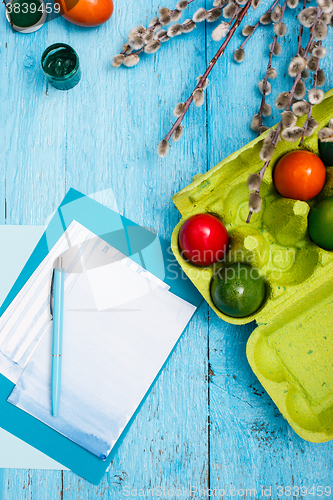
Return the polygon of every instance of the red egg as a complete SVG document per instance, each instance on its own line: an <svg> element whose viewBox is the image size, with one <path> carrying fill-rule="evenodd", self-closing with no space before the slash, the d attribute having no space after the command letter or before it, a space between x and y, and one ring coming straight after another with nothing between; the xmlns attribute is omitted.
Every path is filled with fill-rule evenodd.
<svg viewBox="0 0 333 500"><path fill-rule="evenodd" d="M199 214L193 216L186 221L181 228L179 236L179 243L182 256L194 264L201 266L207 266L213 264L222 260L228 249L229 239L227 230L221 221L216 217L210 214Z"/></svg>

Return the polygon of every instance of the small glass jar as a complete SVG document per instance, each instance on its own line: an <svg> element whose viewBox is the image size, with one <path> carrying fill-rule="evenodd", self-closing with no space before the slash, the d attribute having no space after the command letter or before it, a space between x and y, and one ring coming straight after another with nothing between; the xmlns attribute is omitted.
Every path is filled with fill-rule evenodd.
<svg viewBox="0 0 333 500"><path fill-rule="evenodd" d="M43 52L41 60L41 66L46 77L52 86L60 90L69 90L78 84L81 77L81 73L78 56L74 49L65 43L57 43L50 46Z"/></svg>
<svg viewBox="0 0 333 500"><path fill-rule="evenodd" d="M43 26L46 20L47 14L43 0L10 0L6 5L6 17L12 28L16 31L23 33L31 33L36 31Z"/></svg>

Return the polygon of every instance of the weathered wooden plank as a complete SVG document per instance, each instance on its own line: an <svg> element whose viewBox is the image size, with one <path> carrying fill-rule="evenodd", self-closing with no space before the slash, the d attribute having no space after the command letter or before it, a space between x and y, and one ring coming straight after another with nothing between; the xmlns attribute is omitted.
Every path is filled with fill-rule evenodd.
<svg viewBox="0 0 333 500"><path fill-rule="evenodd" d="M93 31L89 31L84 38L76 28L71 29L71 41L82 57L82 64L85 75L80 85L80 92L73 94L74 102L69 102L75 116L75 123L68 125L66 184L86 192L111 188L122 213L138 222L155 228L163 236L170 236L178 215L171 201L172 194L191 180L192 172L205 168L206 159L205 108L191 110L185 124L187 140L177 143L166 159L158 159L156 152L157 144L170 127L175 104L184 98L192 87L196 77L205 67L204 27L200 25L197 31L164 44L159 52L151 56L143 55L140 63L134 68L121 67L117 70L111 67L112 55L119 51L130 28L139 23L147 24L157 11L159 4L156 0L147 12L145 3L137 4L134 9L126 10L119 6L114 14L118 32L116 37L111 27L103 33L108 42L101 44ZM186 65L185 61L191 61L191 72L180 69ZM89 54L85 51L88 43ZM198 119L202 126L197 127ZM108 29L101 26L100 31Z"/></svg>
<svg viewBox="0 0 333 500"><path fill-rule="evenodd" d="M76 105L77 121L83 124L83 141L79 137L75 128L69 129L67 172L67 184L84 191L111 188L120 212L139 223L152 227L162 236L170 238L172 230L178 219L178 214L171 201L172 194L191 179L194 156L205 170L206 135L195 131L193 118L189 119L188 133L192 135L192 141L177 144L166 161L157 157L156 148L159 141L168 130L173 108L192 81L193 75L179 71L184 58L195 59L194 68L198 73L205 64L204 39L199 43L193 33L185 45L173 40L154 56L143 56L137 68L110 68L111 56L118 52L130 28L141 23L147 25L160 5L156 0L149 8L143 3L126 12L119 6L115 13L120 36L108 36L108 50L92 38L90 59L91 65L89 76L94 83L94 102L91 110L91 83L81 88L80 105ZM107 491L110 498L117 497L125 486L132 489L182 486L207 481L208 462L207 439L207 337L207 322L203 321L202 310L184 336L121 446L105 479L99 488L82 487L82 498L95 498L96 492ZM71 473L64 473L64 498L75 499L80 483ZM76 50L83 52L87 42L74 32ZM82 167L90 174L81 176ZM90 106L89 123L85 120ZM95 72L99 73L100 78L94 78Z"/></svg>
<svg viewBox="0 0 333 500"><path fill-rule="evenodd" d="M0 94L0 100L1 110L4 110L7 104L8 96L10 91L8 87L7 72L8 61L7 60L7 39L5 35L5 27L4 18L0 24L0 31L1 35L0 48L1 69L0 74L0 85L2 90ZM7 159L4 146L1 147L0 154L0 220L0 224L4 224L6 221L6 179ZM6 135L5 123L4 121L1 130L2 141L5 141Z"/></svg>
<svg viewBox="0 0 333 500"><path fill-rule="evenodd" d="M62 493L62 471L32 470L0 469L0 484L1 498L5 500L52 500L61 499Z"/></svg>
<svg viewBox="0 0 333 500"><path fill-rule="evenodd" d="M65 187L64 179L65 169L66 122L71 118L67 115L67 104L68 96L66 92L48 93L46 81L40 67L41 54L48 45L60 39L66 42L68 38L61 18L45 25L40 31L27 35L11 32L10 28L6 27L7 46L6 51L7 64L5 89L7 93L3 111L3 118L6 125L3 145L6 162L6 181L7 223L16 224L42 224L64 197ZM0 23L4 23L3 17Z"/></svg>
<svg viewBox="0 0 333 500"><path fill-rule="evenodd" d="M172 489L208 484L208 426L206 410L207 406L207 339L203 326L207 325L207 306L203 305L185 332L168 363L136 418L117 453L108 472L99 487L94 487L83 481L72 473L64 472L64 500L93 500L103 494L103 498L125 498L130 491L136 490L139 497L139 490L163 488Z"/></svg>
<svg viewBox="0 0 333 500"><path fill-rule="evenodd" d="M209 324L209 342L210 346L209 361L211 367L210 400L211 431L210 436L210 454L211 486L225 490L225 497L263 498L262 487L272 488L271 500L278 498L278 493L289 494L276 487L296 486L292 491L297 498L297 487L330 486L333 490L332 471L333 444L312 444L302 440L294 433L251 371L246 359L245 348L252 326L236 327L220 321L213 312ZM245 61L240 66L231 60L233 51L241 42L241 36L231 42L231 46L214 70L208 91L209 109L209 144L208 149L209 167L213 165L256 136L249 128L251 118L258 110L261 98L256 83L264 77L268 52L267 47L272 39L271 31L267 27L247 45ZM272 93L266 100L273 106L278 92L289 90L293 80L287 76L287 65L296 48L296 25L294 20L298 12L288 13L286 19L289 29L281 56L273 59L273 65L279 72L278 78L272 82ZM324 90L329 89L333 84L331 76L332 60L327 58L323 61L329 78ZM272 117L264 120L271 125L278 120L278 111L273 108ZM245 22L251 24L258 14L250 13ZM208 54L213 53L216 46L213 42L208 42ZM332 32L325 43L330 49L333 45ZM302 498L308 498L303 490ZM219 82L225 82L223 89Z"/></svg>
<svg viewBox="0 0 333 500"><path fill-rule="evenodd" d="M297 491L296 487L329 486L333 489L332 478L332 459L333 447L331 443L317 444L306 442L297 436L277 409L252 372L246 360L245 348L248 337L252 329L250 325L238 328L221 322L217 317L210 320L210 363L211 367L210 400L211 429L210 438L210 454L211 486L226 490L225 497L229 498L232 487L237 490L256 489L256 497L252 493L252 498L263 498L262 488L272 488L271 499L278 498L278 493L282 491L278 486L295 486L295 497Z"/></svg>
<svg viewBox="0 0 333 500"><path fill-rule="evenodd" d="M23 38L8 31L7 36L11 41L6 57L13 62L6 79L17 84L16 91L8 90L8 97L16 99L10 110L7 102L6 115L7 165L6 182L9 205L8 223L43 223L54 209L68 188L73 187L87 193L106 190L105 201L136 222L152 227L165 237L169 237L179 216L171 201L171 195L191 180L194 165L204 172L206 168L206 110L192 110L187 122L187 141L180 142L170 153L168 160L159 160L156 154L157 144L168 129L174 105L192 88L194 79L205 67L205 30L203 25L196 34L188 34L186 44L174 39L154 56L144 56L138 67L132 69L111 67L112 56L119 51L130 28L140 23L146 24L156 13L160 5L156 0L152 3L144 2L125 8L123 4L116 4L112 22L97 29L84 30L59 19L52 22L34 35ZM208 484L207 359L207 306L204 305L185 333L121 446L110 469L99 487L95 487L71 473L46 472L2 471L0 483L8 498L30 499L49 498L75 499L118 498L124 485L134 488L189 486L193 484ZM82 72L80 85L66 94L47 86L38 67L40 55L46 46L60 40L71 44L79 54ZM194 122L199 111L203 125L198 130ZM12 111L19 113L19 120L10 119ZM187 62L191 64L194 74L185 70ZM27 131L37 130L35 139ZM22 488L28 481L32 478L29 488ZM26 135L25 143L16 143Z"/></svg>

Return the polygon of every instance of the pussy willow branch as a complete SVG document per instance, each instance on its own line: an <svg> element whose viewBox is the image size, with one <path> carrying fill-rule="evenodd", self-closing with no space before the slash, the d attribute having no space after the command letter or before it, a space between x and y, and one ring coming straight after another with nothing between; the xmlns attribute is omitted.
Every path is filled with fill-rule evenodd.
<svg viewBox="0 0 333 500"><path fill-rule="evenodd" d="M253 31L247 36L243 42L239 47L239 49L243 49L248 41L252 36L258 28L260 25L260 18L259 20L253 27ZM273 4L271 6L264 14L271 13L277 4L278 4L279 0L275 0Z"/></svg>
<svg viewBox="0 0 333 500"><path fill-rule="evenodd" d="M187 111L193 100L194 92L202 87L206 79L209 75L220 56L224 53L225 50L235 31L242 21L245 15L249 9L251 5L251 0L248 0L246 4L230 29L224 41L210 62L206 70L191 94L185 102L184 109L181 115L177 119L168 133L163 140L169 141L172 135L176 129L181 123Z"/></svg>
<svg viewBox="0 0 333 500"><path fill-rule="evenodd" d="M303 130L303 134L299 143L299 146L302 146L305 134L307 130L308 126L309 119L312 118L312 114L313 104L309 103L310 105L306 120L303 126L304 132ZM320 59L318 58L317 66L315 71L314 74L313 80L313 84L312 88L316 88L317 84L318 72L320 68ZM322 44L321 40L318 45L322 45Z"/></svg>
<svg viewBox="0 0 333 500"><path fill-rule="evenodd" d="M129 55L138 55L144 51L144 47L142 47L142 48L134 52L131 52L131 54L128 54ZM163 37L159 38L160 43L161 42L166 38L168 37L168 36L167 32ZM184 23L181 25L185 27L187 26L194 21L190 20L186 23ZM124 54L124 51L120 53L123 54ZM126 53L125 55L127 56L127 54ZM193 1L195 0L191 0ZM125 50L127 50L126 48Z"/></svg>
<svg viewBox="0 0 333 500"><path fill-rule="evenodd" d="M313 33L316 22L320 16L322 12L320 7L318 5L317 10L317 14L312 26L310 30L310 36L303 57L307 58L312 42L314 38ZM301 77L301 72L299 72L295 78L291 89L288 104L286 108L287 112L290 109L296 86ZM275 135L272 141L272 144L275 149L282 127L282 121L280 121L278 125L276 130ZM263 177L265 172L267 168L270 163L270 159L264 163L264 164L259 173L261 181L262 182ZM247 218L246 223L249 223L253 212L250 210ZM261 183L256 191L259 195ZM304 0L304 6L306 6L306 0ZM297 55L299 52L299 46L298 48Z"/></svg>
<svg viewBox="0 0 333 500"><path fill-rule="evenodd" d="M258 114L259 114L259 120L258 133L257 135L259 136L261 132L260 133L260 128L263 124L262 119L262 115L263 109L265 102L267 84L268 78L268 74L269 70L271 67L272 58L274 50L277 40L277 35L275 35L272 43L269 56L269 60L266 72L264 79L263 88L263 92L260 106Z"/></svg>
<svg viewBox="0 0 333 500"><path fill-rule="evenodd" d="M275 46L277 42L277 35L275 35L271 46L269 56L269 60L264 80L263 87L263 93L261 102L258 114L259 114L259 120L258 137L260 134L260 128L262 125L262 115L263 109L265 102L266 92L268 77L268 73L271 67L272 59L274 51ZM287 0L285 0L282 9L280 21L282 22L285 11L287 4Z"/></svg>
<svg viewBox="0 0 333 500"><path fill-rule="evenodd" d="M219 10L221 8L217 7L212 7L212 8L207 10L207 12L206 10L207 14L212 12L215 11Z"/></svg>
<svg viewBox="0 0 333 500"><path fill-rule="evenodd" d="M238 4L236 4L236 7L234 13L230 19L228 24L231 25L234 20L237 16L239 12L239 10L240 8Z"/></svg>
<svg viewBox="0 0 333 500"><path fill-rule="evenodd" d="M147 28L147 31L153 31L155 30L158 25L159 27L160 22L159 21L155 21L157 22L151 26ZM120 53L121 54L125 54L126 52L130 47L128 44L127 47L123 49ZM171 15L177 11L179 9L175 8L177 9L170 10L170 13ZM196 0L188 0L188 5L191 3L195 1ZM137 52L135 53L137 54L143 51L141 50Z"/></svg>
<svg viewBox="0 0 333 500"><path fill-rule="evenodd" d="M318 5L317 10L317 14L312 26L310 30L310 37L303 56L305 60L306 59L309 53L311 45L314 39L313 33L316 22L318 20L322 13L321 9ZM293 85L290 91L289 101L288 104L286 108L287 112L291 107L292 101L296 87L301 77L301 71L295 78Z"/></svg>
<svg viewBox="0 0 333 500"><path fill-rule="evenodd" d="M298 35L298 40L297 55L299 55L302 47L302 37L304 29L303 25L301 24L300 23L300 27ZM305 9L307 2L307 0L303 0L303 10Z"/></svg>

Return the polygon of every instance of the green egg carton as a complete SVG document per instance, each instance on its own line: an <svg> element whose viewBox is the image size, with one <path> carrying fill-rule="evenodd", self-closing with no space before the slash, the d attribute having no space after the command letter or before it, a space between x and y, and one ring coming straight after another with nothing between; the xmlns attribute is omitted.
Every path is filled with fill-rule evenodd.
<svg viewBox="0 0 333 500"><path fill-rule="evenodd" d="M271 162L265 173L260 191L263 201L261 213L253 214L250 223L246 225L249 192L247 186L247 179L250 173L258 172L264 163L258 158L265 133L221 162L206 173L195 176L192 183L173 196L173 200L182 217L172 234L172 249L181 267L220 318L232 324L245 324L255 320L259 326L252 332L247 345L247 356L252 369L293 429L304 439L314 442L324 442L333 438L333 299L333 253L320 248L310 240L307 229L309 209L320 200L333 194L333 166L327 166L327 180L324 188L317 198L306 202L282 198L275 189L272 179L272 171L278 159L288 152L299 149L297 143L279 142ZM230 241L230 250L223 262L246 262L257 268L265 279L266 297L260 309L247 318L234 318L221 313L213 304L210 294L211 280L218 267L214 266L202 267L196 266L182 258L178 243L180 228L187 219L198 213L210 213L220 218L228 230ZM317 130L310 138L305 138L302 148L319 155L317 131L327 125L333 114L333 88L321 103L313 108L313 115L320 125ZM305 117L298 120L298 125L302 127Z"/></svg>

